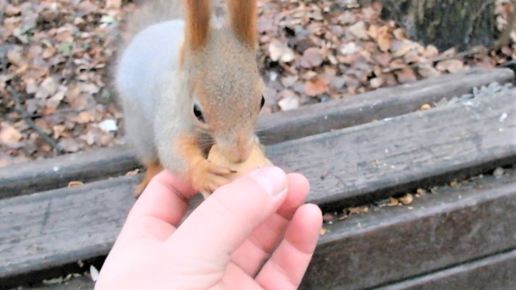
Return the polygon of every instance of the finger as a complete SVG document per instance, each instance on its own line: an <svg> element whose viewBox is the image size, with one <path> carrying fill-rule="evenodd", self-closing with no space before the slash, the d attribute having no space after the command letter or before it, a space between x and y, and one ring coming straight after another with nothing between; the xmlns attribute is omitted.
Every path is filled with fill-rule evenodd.
<svg viewBox="0 0 516 290"><path fill-rule="evenodd" d="M289 184L289 188L286 199L276 213L270 217L256 229L248 239L232 254L231 261L241 268L249 275L253 277L255 276L265 261L269 258L270 254L276 247L285 232L285 230L295 211L303 202L309 190L309 185L308 181L303 175L296 173L288 174Z"/></svg>
<svg viewBox="0 0 516 290"><path fill-rule="evenodd" d="M297 173L288 173L289 183L289 193L285 201L279 209L277 213L286 219L291 220L295 212L298 208L304 201L309 191L310 187L309 182L306 177L301 174Z"/></svg>
<svg viewBox="0 0 516 290"><path fill-rule="evenodd" d="M145 190L136 202L129 214L125 225L119 238L123 239L127 238L130 239L151 238L163 241L167 239L171 235L182 218L188 205L188 201L197 193L192 189L188 182L180 177L164 171L154 177Z"/></svg>
<svg viewBox="0 0 516 290"><path fill-rule="evenodd" d="M295 214L285 234L285 238L280 244L270 259L264 266L256 278L257 283L266 289L297 289L305 273L316 246L322 224L322 215L320 210L316 205L308 204L300 207Z"/></svg>
<svg viewBox="0 0 516 290"><path fill-rule="evenodd" d="M250 290L263 290L263 288L258 285L253 278L246 273L239 267L233 263L229 263L226 269L225 274L222 280L222 283L225 287L222 289L233 290L243 290L241 289Z"/></svg>
<svg viewBox="0 0 516 290"><path fill-rule="evenodd" d="M288 181L285 172L277 167L266 167L248 174L217 190L196 209L183 223L169 240L169 244L176 249L181 249L179 255L187 259L200 259L204 261L211 261L220 266L225 266L230 258L230 254L236 250L245 240L252 231L278 209L285 199L288 187Z"/></svg>

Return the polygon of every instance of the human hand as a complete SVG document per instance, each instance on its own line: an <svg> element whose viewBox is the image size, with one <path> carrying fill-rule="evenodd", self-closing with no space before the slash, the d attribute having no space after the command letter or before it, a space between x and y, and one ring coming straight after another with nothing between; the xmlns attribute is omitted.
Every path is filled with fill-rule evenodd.
<svg viewBox="0 0 516 290"><path fill-rule="evenodd" d="M309 204L301 205L309 189L308 181L300 174L286 174L276 166L255 171L217 190L207 199L178 227L186 211L188 202L196 193L184 180L164 172L155 177L134 205L120 234L101 271L95 290L185 289L279 289L283 290L297 289L314 251L322 223L321 212L317 206Z"/></svg>

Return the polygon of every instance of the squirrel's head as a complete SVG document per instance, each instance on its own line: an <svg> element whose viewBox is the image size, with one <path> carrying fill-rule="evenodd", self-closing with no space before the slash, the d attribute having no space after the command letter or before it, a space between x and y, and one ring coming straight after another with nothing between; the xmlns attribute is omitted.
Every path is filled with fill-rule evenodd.
<svg viewBox="0 0 516 290"><path fill-rule="evenodd" d="M257 17L256 0L228 0L228 15L223 22L218 25L212 16L210 0L186 0L185 4L186 12L185 39L181 53L180 62L181 72L186 81L186 91L189 95L189 107L192 123L203 131L209 133L224 155L233 162L245 161L248 157L255 138L255 125L260 111L264 104L263 94L263 83L258 71L256 59L256 21Z"/></svg>

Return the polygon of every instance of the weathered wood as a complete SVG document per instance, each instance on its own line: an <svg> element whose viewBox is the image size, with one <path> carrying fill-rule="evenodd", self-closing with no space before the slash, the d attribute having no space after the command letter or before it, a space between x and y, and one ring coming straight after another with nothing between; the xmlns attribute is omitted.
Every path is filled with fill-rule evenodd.
<svg viewBox="0 0 516 290"><path fill-rule="evenodd" d="M441 271L418 278L375 289L376 290L429 290L442 289L465 290L507 290L516 285L516 250L511 251L498 254L492 256L445 270ZM42 285L29 288L22 288L25 290L93 290L94 284L90 277L81 276L58 284ZM10 290L19 290L19 288L14 288Z"/></svg>
<svg viewBox="0 0 516 290"><path fill-rule="evenodd" d="M20 277L25 277L21 281L30 280L24 274L76 262L80 259L87 259L107 254L118 234L135 199L132 195L132 188L141 176L130 176L94 183L72 188L67 188L8 199L0 200L0 268L0 285L16 286L20 281Z"/></svg>
<svg viewBox="0 0 516 290"><path fill-rule="evenodd" d="M367 123L376 120L398 116L416 111L424 104L431 104L439 101L444 98L449 98L471 92L473 87L479 87L495 82L502 84L514 82L514 73L506 68L501 69L487 70L483 68L477 68L455 74L426 79L415 83L402 85L392 88L385 88L335 101L326 102L302 107L296 110L283 112L270 115L262 119L258 127L264 144L269 145L297 139L330 131Z"/></svg>
<svg viewBox="0 0 516 290"><path fill-rule="evenodd" d="M465 290L504 290L513 289L516 284L516 249L494 255L480 260L465 264L418 278L384 287L378 288L375 290L427 290L442 289Z"/></svg>
<svg viewBox="0 0 516 290"><path fill-rule="evenodd" d="M21 288L24 290L94 290L94 283L89 276L80 276L82 277L73 278L69 280L54 284L49 284L45 285L45 284L32 287L29 288L25 287ZM18 288L13 288L12 290L21 290Z"/></svg>
<svg viewBox="0 0 516 290"><path fill-rule="evenodd" d="M420 185L420 180L431 180L434 176L446 173L488 169L496 161L511 162L516 154L515 138L516 122L516 89L490 97L480 97L471 101L472 106L458 105L409 114L386 121L381 121L276 145L268 147L271 159L275 163L291 169L295 166L311 180L312 188L307 200L321 204L331 201L339 203L348 201L357 195L364 197L372 193L390 194L389 188L401 189L406 184ZM0 254L0 284L9 277L18 276L50 267L56 267L82 259L103 255L108 252L125 217L134 200L131 196L131 186L138 180L137 176L120 178L77 187L0 200ZM404 215L387 217L376 220L380 228L388 225L385 221L392 219L391 223L408 218ZM396 224L410 236L416 227L405 228ZM375 219L362 221L362 225L375 223ZM334 183L340 179L346 186ZM489 245L480 244L483 249L489 249ZM502 123L499 117L507 114ZM322 171L331 168L325 176ZM365 162L355 166L353 162ZM380 160L378 167L375 163L376 159ZM367 239L358 242L367 244ZM389 153L384 150L387 143ZM396 165L394 170L389 165ZM437 211L444 208L433 208ZM447 262L443 260L435 264Z"/></svg>
<svg viewBox="0 0 516 290"><path fill-rule="evenodd" d="M288 171L299 172L307 176L311 184L311 191L307 200L328 208L367 202L426 186L449 181L516 161L516 89L512 89L505 93L499 93L489 97L479 97L467 102L404 115L387 120L380 121L304 138L267 147L266 151L272 162Z"/></svg>
<svg viewBox="0 0 516 290"><path fill-rule="evenodd" d="M265 116L259 121L259 133L262 137L262 142L269 145L329 131L366 123L376 119L382 119L412 112L419 108L422 104L435 102L445 97L450 97L470 92L472 87L486 85L492 82L503 84L514 81L514 73L509 69L498 69L490 70L478 68L459 73L425 80L393 88L379 90L347 98L342 100L302 107L298 110L283 112ZM91 152L64 156L48 160L0 169L0 199L20 195L62 187L71 181L78 180L89 182L112 176L122 175L138 166L134 153L126 147L114 147ZM54 167L60 167L58 171L54 172Z"/></svg>
<svg viewBox="0 0 516 290"><path fill-rule="evenodd" d="M81 181L85 183L114 176L120 176L140 166L135 157L133 150L124 146L117 146L89 152L86 152L62 156L38 162L32 162L25 165L4 168L0 170L0 199L5 198L33 193L61 187L66 187L70 181Z"/></svg>
<svg viewBox="0 0 516 290"><path fill-rule="evenodd" d="M411 39L428 44L433 44L442 51L454 47L458 47L461 51L476 45L490 46L493 42L496 36L495 7L495 1L481 0L381 0L383 5L382 16L385 19L395 20L400 25L404 28L407 34Z"/></svg>
<svg viewBox="0 0 516 290"><path fill-rule="evenodd" d="M426 196L411 203L412 210L407 207L383 208L363 215L353 216L346 220L326 227L330 230L320 238L319 244L301 289L363 289L401 280L441 269L516 247L516 229L512 226L516 221L516 174L507 174L501 178L487 177L456 188L446 187L438 190L438 194ZM100 188L95 184L84 187L82 191L71 192L67 189L0 201L0 216L9 226L0 227L0 285L14 286L21 281L28 281L31 276L27 274L23 280L13 280L11 275L19 276L25 271L55 267L89 257L105 255L109 251L131 205L130 191L125 180L114 179L109 186L113 189L122 184L125 188L125 195L105 187L97 191L89 191L88 187ZM105 204L100 208L84 208L87 201L91 204L95 202ZM31 217L24 212L28 207L34 213ZM52 197L52 206L46 198ZM13 211L8 215L3 209ZM18 221L25 217L25 222Z"/></svg>
<svg viewBox="0 0 516 290"><path fill-rule="evenodd" d="M378 211L351 217L344 221L324 227L330 231L320 237L318 246L300 289L368 289L443 269L483 257L516 248L516 214L516 176L512 174L498 179L494 177L487 177L457 188L441 188L438 194L427 195L421 199L416 198L410 209L406 206L383 208ZM473 288L432 287L423 289L471 289Z"/></svg>

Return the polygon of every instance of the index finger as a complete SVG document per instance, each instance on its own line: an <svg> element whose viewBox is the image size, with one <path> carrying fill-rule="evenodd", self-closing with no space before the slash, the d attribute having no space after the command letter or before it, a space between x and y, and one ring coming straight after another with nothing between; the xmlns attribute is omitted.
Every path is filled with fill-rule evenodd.
<svg viewBox="0 0 516 290"><path fill-rule="evenodd" d="M166 170L155 176L138 199L129 213L122 235L125 237L129 235L133 237L147 237L162 240L167 239L173 232L182 219L191 198L196 195L196 192L185 179L177 175L173 175Z"/></svg>

